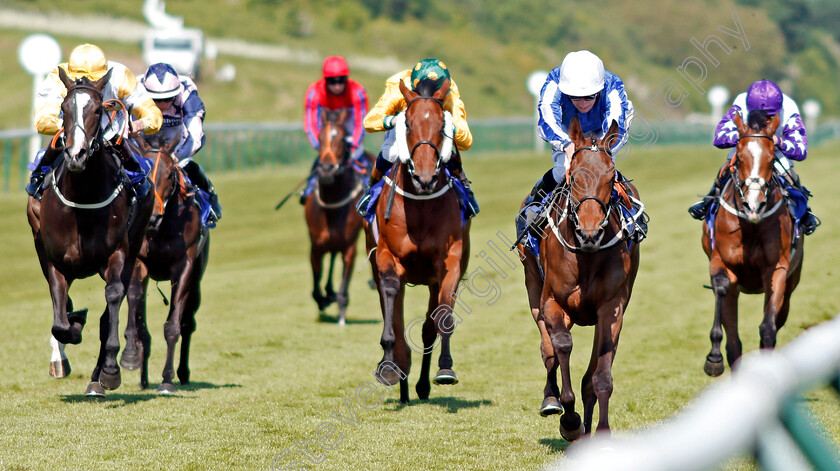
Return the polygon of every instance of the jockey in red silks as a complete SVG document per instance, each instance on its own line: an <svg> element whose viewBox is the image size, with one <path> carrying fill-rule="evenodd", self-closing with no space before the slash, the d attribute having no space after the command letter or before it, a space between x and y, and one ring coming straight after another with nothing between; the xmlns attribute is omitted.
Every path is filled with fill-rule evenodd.
<svg viewBox="0 0 840 471"><path fill-rule="evenodd" d="M351 159L367 169L367 163L363 157L364 153L363 143L365 135L363 121L368 109L368 98L365 88L359 83L349 78L350 71L346 60L340 56L331 56L326 58L323 64L323 75L321 79L314 82L308 88L305 96L304 129L313 148L319 150L319 134L322 126L321 119L321 111L324 107L328 110L348 109L350 113L346 122L347 140L351 154ZM303 204L311 189L309 187L301 193L301 204ZM317 164L318 160L317 155L313 167L313 171Z"/></svg>
<svg viewBox="0 0 840 471"><path fill-rule="evenodd" d="M801 184L799 177L793 169L793 161L803 161L807 156L808 143L805 128L801 119L798 106L792 98L782 92L777 84L769 80L759 80L750 85L747 91L736 96L730 109L722 118L716 128L713 145L721 149L732 148L727 157L727 162L732 158L739 138L738 130L734 122L734 116L740 113L742 120L746 123L750 114L761 112L765 117L780 116L780 124L772 137L775 148L776 160L773 170L790 185L800 191L805 199L803 214L800 220L802 231L807 235L812 234L820 222L807 205L807 198L810 194ZM722 181L716 178L708 194L688 209L691 216L699 220L704 219L711 203L720 192Z"/></svg>

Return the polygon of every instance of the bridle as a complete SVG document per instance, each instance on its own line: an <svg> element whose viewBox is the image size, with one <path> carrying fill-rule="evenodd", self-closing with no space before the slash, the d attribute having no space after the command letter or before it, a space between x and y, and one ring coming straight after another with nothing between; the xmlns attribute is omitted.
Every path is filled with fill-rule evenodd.
<svg viewBox="0 0 840 471"><path fill-rule="evenodd" d="M160 214L163 215L169 202L178 189L184 189L183 177L177 167L177 160L169 155L173 162L173 170L168 177L172 182L169 191L166 195L161 195L158 190L158 185L155 185L154 191L155 199L155 207L160 209ZM144 156L148 154L155 154L153 168L148 178L155 183L160 166L161 159L163 155L168 155L162 148L148 148L143 152Z"/></svg>
<svg viewBox="0 0 840 471"><path fill-rule="evenodd" d="M423 145L428 145L432 147L436 156L435 174L439 174L442 160L441 155L441 150L436 144L429 140L420 140L409 151L409 157L407 164L407 170L413 178L415 174L415 167L413 157L416 150ZM412 104L420 100L431 100L438 104L442 111L444 110L443 101L438 98L419 96L408 102L405 112L407 116L409 110ZM440 131L441 136L446 137L444 130L445 124L442 123ZM405 121L406 131L410 131L408 120Z"/></svg>
<svg viewBox="0 0 840 471"><path fill-rule="evenodd" d="M569 190L566 200L569 220L574 225L574 229L579 229L580 222L577 214L582 204L588 200L593 200L600 205L605 216L599 226L602 228L606 227L609 223L613 205L608 204L595 195L586 195L576 202ZM591 146L576 149L572 156L571 161L573 161L577 154L583 151L598 152L603 152L610 156L612 156L611 149L603 147L598 147L594 136L591 141ZM615 172L613 168L610 182L612 187L615 181ZM571 175L570 188L574 183L574 174Z"/></svg>
<svg viewBox="0 0 840 471"><path fill-rule="evenodd" d="M100 147L102 139L102 128L100 124L102 114L104 109L100 103L94 112L96 115L96 127L93 136L89 137L87 132L80 123L82 117L74 116L74 124L69 131L65 131L65 136L70 135L78 127L85 137L85 142L91 155L98 151ZM103 96L102 91L92 86L82 83L77 83L68 89L67 94L73 94L74 111L75 109L77 95L74 92L81 89L94 92L101 103Z"/></svg>
<svg viewBox="0 0 840 471"><path fill-rule="evenodd" d="M741 160L737 150L730 163L727 167L732 177L736 200L734 204L745 208L749 208L746 191L760 191L764 196L763 200L755 210L755 216L750 216L744 211L730 205L722 194L719 198L720 204L725 210L738 217L757 223L773 214L782 206L784 198L780 198L772 208L768 209L767 204L770 200L771 193L778 185L778 179L772 172L769 182L763 178L758 176L748 178L742 182L738 170L738 165ZM764 134L748 134L739 137L739 141L746 138L762 138L772 140L772 137Z"/></svg>
<svg viewBox="0 0 840 471"><path fill-rule="evenodd" d="M344 207L354 200L364 189L364 183L362 178L358 175L354 175L354 179L356 183L347 196L336 202L327 202L323 201L320 191L320 179L316 179L316 183L313 190L313 194L316 202L320 207L327 209L335 209ZM335 169L335 176L341 176L346 169L352 167L347 165L350 155L350 151L349 146L345 145L343 151L339 157L332 148L332 139L330 139L325 150L319 157L319 164L322 157L327 156L333 156L338 163ZM341 125L333 121L326 121L325 126L334 126L341 129Z"/></svg>

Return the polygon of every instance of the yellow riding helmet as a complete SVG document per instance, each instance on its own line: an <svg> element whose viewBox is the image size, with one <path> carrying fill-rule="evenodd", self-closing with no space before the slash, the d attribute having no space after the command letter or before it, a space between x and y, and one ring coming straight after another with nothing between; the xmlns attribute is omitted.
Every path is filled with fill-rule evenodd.
<svg viewBox="0 0 840 471"><path fill-rule="evenodd" d="M76 80L82 77L86 77L91 80L98 80L107 73L108 69L107 62L104 52L97 46L90 44L83 44L76 47L71 53L67 65L68 78Z"/></svg>

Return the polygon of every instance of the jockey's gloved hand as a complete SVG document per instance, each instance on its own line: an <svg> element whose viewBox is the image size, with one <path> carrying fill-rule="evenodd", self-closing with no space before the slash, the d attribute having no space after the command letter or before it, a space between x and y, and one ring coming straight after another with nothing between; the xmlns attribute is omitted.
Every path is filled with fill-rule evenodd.
<svg viewBox="0 0 840 471"><path fill-rule="evenodd" d="M403 112L400 112L395 115L386 115L383 119L383 125L384 129L389 130L393 128L395 124L395 122L396 118Z"/></svg>

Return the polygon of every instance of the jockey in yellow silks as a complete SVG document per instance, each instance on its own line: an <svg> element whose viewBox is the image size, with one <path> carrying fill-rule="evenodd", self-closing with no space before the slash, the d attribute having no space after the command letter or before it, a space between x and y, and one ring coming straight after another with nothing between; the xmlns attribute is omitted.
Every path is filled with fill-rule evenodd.
<svg viewBox="0 0 840 471"><path fill-rule="evenodd" d="M472 146L473 140L466 118L465 106L460 97L459 88L451 78L449 70L444 62L430 57L419 62L412 68L402 71L387 79L385 91L376 104L364 118L364 127L367 132L387 131L371 177L370 187L380 181L387 170L392 167L396 159L396 154L392 155L391 148L395 143L396 137L393 129L396 116L406 110L407 104L400 90L399 84L401 80L412 91L421 80L428 79L435 80L438 90L446 80L450 80L450 88L443 100L443 108L451 114L455 128L454 141L460 151L468 150ZM447 167L453 175L464 183L468 194L469 218L478 213L479 208L464 172L460 158L453 157ZM357 209L364 217L370 196L369 190L359 201Z"/></svg>
<svg viewBox="0 0 840 471"><path fill-rule="evenodd" d="M49 135L54 135L62 131L63 121L61 114L61 106L67 91L66 87L59 77L58 68L63 69L71 80L78 80L84 77L92 81L99 80L111 70L110 78L102 90L102 101L119 99L135 119L125 126L126 114L120 108L112 121L109 113L104 113L102 120L104 145L115 152L128 170L142 176L142 178L132 178L132 185L137 196L141 198L148 192L150 185L145 177L145 173L125 145L124 140L130 132L156 133L162 125L162 115L133 73L123 64L107 60L103 51L97 46L90 44L83 44L73 49L67 62L58 65L47 77L38 90L35 100L35 126L38 133ZM27 190L30 195L36 196L45 177L44 168L49 168L61 151L61 145L51 145L44 154L40 162L36 162ZM124 138L117 143L119 135Z"/></svg>

